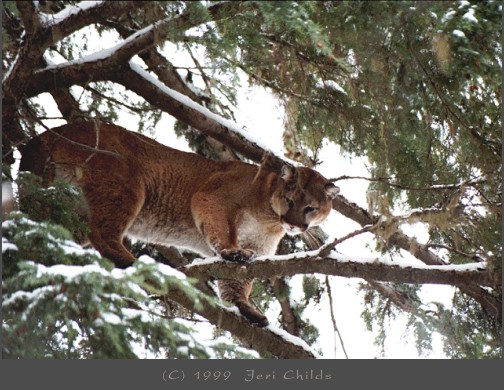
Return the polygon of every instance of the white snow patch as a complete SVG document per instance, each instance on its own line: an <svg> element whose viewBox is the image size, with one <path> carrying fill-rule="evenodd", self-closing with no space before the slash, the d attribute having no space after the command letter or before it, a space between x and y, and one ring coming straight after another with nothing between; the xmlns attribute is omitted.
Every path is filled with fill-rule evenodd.
<svg viewBox="0 0 504 390"><path fill-rule="evenodd" d="M463 38L466 38L466 35L460 30L457 29L452 31L453 35Z"/></svg>
<svg viewBox="0 0 504 390"><path fill-rule="evenodd" d="M192 263L187 265L186 268L190 268L194 266L204 265L220 263L226 261L221 258L217 256L213 256L215 257L201 258L197 258L192 261Z"/></svg>
<svg viewBox="0 0 504 390"><path fill-rule="evenodd" d="M467 6L470 6L471 3L470 2L466 0L463 0L459 2L459 6L458 8L460 9Z"/></svg>
<svg viewBox="0 0 504 390"><path fill-rule="evenodd" d="M79 3L67 7L61 11L55 14L51 14L41 13L39 15L40 20L43 27L49 27L62 22L69 17L77 14L85 10L92 8L97 7L104 3L104 1L83 1Z"/></svg>
<svg viewBox="0 0 504 390"><path fill-rule="evenodd" d="M105 322L110 324L117 325L121 323L122 321L120 317L114 313L113 313L107 312L109 313L102 313L101 315L101 319Z"/></svg>
<svg viewBox="0 0 504 390"><path fill-rule="evenodd" d="M168 276L175 277L178 279L182 280L187 279L186 275L183 273L167 265L157 262L153 259L147 255L143 255L138 258L137 262L142 262L146 264L156 264L158 269L163 275Z"/></svg>
<svg viewBox="0 0 504 390"><path fill-rule="evenodd" d="M147 323L151 323L152 319L150 315L146 312L142 310L123 308L122 311L124 318L129 319L135 319L139 317L142 322Z"/></svg>
<svg viewBox="0 0 504 390"><path fill-rule="evenodd" d="M2 237L2 253L3 253L10 250L18 251L18 247L15 244L11 243L4 237Z"/></svg>
<svg viewBox="0 0 504 390"><path fill-rule="evenodd" d="M313 354L317 359L323 358L315 351L303 340L293 335L282 329L274 327L271 323L264 329L267 329L273 333L281 337L288 342L292 344L296 345Z"/></svg>
<svg viewBox="0 0 504 390"><path fill-rule="evenodd" d="M326 88L335 90L344 94L347 95L347 93L340 84L333 80L328 80L320 81L321 80L317 81L316 86L320 88Z"/></svg>
<svg viewBox="0 0 504 390"><path fill-rule="evenodd" d="M7 307L19 300L29 301L30 303L26 309L23 312L21 319L26 322L28 315L33 308L37 306L40 300L45 298L49 294L54 295L58 293L60 286L44 286L34 290L30 292L22 291L18 291L12 294L7 298L2 301L2 307Z"/></svg>
<svg viewBox="0 0 504 390"><path fill-rule="evenodd" d="M474 15L474 8L471 8L461 17L473 23L478 23L478 21L476 17Z"/></svg>
<svg viewBox="0 0 504 390"><path fill-rule="evenodd" d="M81 64L103 60L112 56L114 53L140 36L143 35L151 30L159 24L164 22L166 20L161 20L138 31L119 43L112 47L106 49L100 50L94 53L81 57L77 59L65 62L58 64L52 62L45 68L37 71L35 73L53 69L57 69L77 64Z"/></svg>
<svg viewBox="0 0 504 390"><path fill-rule="evenodd" d="M64 252L67 255L75 255L80 256L88 254L94 255L100 257L101 257L99 253L99 252L94 249L85 249L81 246L71 241L65 240L61 246L60 247Z"/></svg>
<svg viewBox="0 0 504 390"><path fill-rule="evenodd" d="M365 264L381 264L389 266L394 266L411 269L422 269L437 270L446 272L450 272L454 271L459 272L468 272L482 270L486 269L486 263L482 262L463 264L439 265L429 265L413 260L407 260L403 259L400 261L394 261L387 257L361 258L351 257L332 251L327 257L340 262L347 263L349 262Z"/></svg>
<svg viewBox="0 0 504 390"><path fill-rule="evenodd" d="M220 306L222 309L232 313L236 315L241 316L241 314L237 306L226 306L221 304Z"/></svg>
<svg viewBox="0 0 504 390"><path fill-rule="evenodd" d="M265 256L260 256L252 260L253 261L269 261L267 260L276 261L292 260L310 257L317 257L320 252L319 248L317 250L301 252L297 252L290 254L285 255Z"/></svg>
<svg viewBox="0 0 504 390"><path fill-rule="evenodd" d="M19 219L19 221L15 221L14 219L9 219L2 222L2 229L6 229L12 227L16 227L18 223L21 224L25 224L29 226L38 226L37 222L36 224L35 222L23 217L24 218Z"/></svg>
<svg viewBox="0 0 504 390"><path fill-rule="evenodd" d="M17 62L19 58L20 52L22 50L18 50L18 51L14 60L11 64L11 65L5 73L2 80L2 85L5 81L10 75ZM24 35L25 35L24 30L21 36L21 39L23 39Z"/></svg>
<svg viewBox="0 0 504 390"><path fill-rule="evenodd" d="M129 289L139 296L142 296L146 297L148 296L147 292L140 287L140 286L133 282L129 281L128 281L127 285Z"/></svg>
<svg viewBox="0 0 504 390"><path fill-rule="evenodd" d="M68 280L73 279L86 273L97 273L103 276L107 276L110 274L104 269L96 264L91 264L83 266L61 265L61 264L48 267L41 264L36 264L37 268L37 277L41 277L43 275L55 275L64 276Z"/></svg>
<svg viewBox="0 0 504 390"><path fill-rule="evenodd" d="M449 10L442 18L441 21L442 23L446 23L447 21L451 20L456 13L457 12L453 10Z"/></svg>

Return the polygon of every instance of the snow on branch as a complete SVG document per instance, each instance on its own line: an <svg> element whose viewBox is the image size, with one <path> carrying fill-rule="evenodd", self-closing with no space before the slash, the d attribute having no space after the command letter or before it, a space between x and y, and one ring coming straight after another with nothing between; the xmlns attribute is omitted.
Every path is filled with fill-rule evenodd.
<svg viewBox="0 0 504 390"><path fill-rule="evenodd" d="M226 128L229 132L233 133L245 141L254 145L260 148L265 152L269 154L276 155L267 145L239 126L234 122L212 112L205 107L192 100L185 95L166 86L137 64L130 62L130 68L147 82L152 84L169 97L186 107L197 112L203 116L212 120L219 124L222 128ZM289 163L297 165L294 161ZM275 156L280 159L283 157Z"/></svg>
<svg viewBox="0 0 504 390"><path fill-rule="evenodd" d="M209 322L221 329L227 330L260 353L267 354L272 354L278 358L287 359L312 359L320 357L304 341L270 325L264 328L257 327L231 308L227 308L219 305L215 306L206 301L201 301L199 306L195 306L194 302L178 289L170 289L168 297L183 306L209 320Z"/></svg>
<svg viewBox="0 0 504 390"><path fill-rule="evenodd" d="M317 353L311 349L307 343L300 339L270 325L262 329L252 324L233 307L226 307L215 303L210 300L191 297L175 284L169 284L167 297L183 306L207 319L212 324L221 329L227 330L260 353L273 355L279 358L298 359L311 359L319 357ZM137 260L137 264L146 264L155 267L160 273L177 278L185 285L190 286L187 277L184 273L169 266L158 263L148 256L143 255ZM136 267L131 267L125 270L115 269L111 271L111 276L117 279L122 279L125 275L137 273ZM83 267L73 267L63 266L67 275L69 274L68 269L74 268L82 271ZM70 275L76 273L70 270ZM56 270L61 273L60 269Z"/></svg>
<svg viewBox="0 0 504 390"><path fill-rule="evenodd" d="M377 258L355 258L339 254L333 251L327 257L320 257L320 250L308 252L302 252L286 255L259 257L248 263L237 263L225 261L218 258L211 258L197 261L181 269L188 276L203 280L220 279L268 278L301 274L320 274L367 279L390 282L416 284L444 284L457 286L474 284L472 285L493 286L498 285L501 281L499 276L492 276L486 269L486 263L481 262L458 265L446 265L430 266L412 261L393 261L385 257Z"/></svg>
<svg viewBox="0 0 504 390"><path fill-rule="evenodd" d="M233 122L213 113L201 105L162 83L149 73L137 65L130 61L128 68L114 73L113 81L117 82L141 96L154 105L160 108L176 118L197 129L203 133L225 144L241 155L254 161L262 163L267 166L278 169L285 164L296 164L276 155L258 140L253 137L246 131Z"/></svg>
<svg viewBox="0 0 504 390"><path fill-rule="evenodd" d="M82 2L73 5L69 5L61 11L55 14L48 14L41 12L39 14L40 20L43 27L51 27L59 23L61 23L65 20L70 17L78 14L84 11L98 7L104 5L105 1L80 1Z"/></svg>

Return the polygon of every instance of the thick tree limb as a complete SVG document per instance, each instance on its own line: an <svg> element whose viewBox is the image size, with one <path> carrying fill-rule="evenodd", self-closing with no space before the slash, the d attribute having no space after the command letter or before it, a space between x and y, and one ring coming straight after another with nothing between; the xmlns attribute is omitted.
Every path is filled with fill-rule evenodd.
<svg viewBox="0 0 504 390"><path fill-rule="evenodd" d="M279 331L270 327L260 328L251 324L243 317L221 307L212 305L206 301L202 301L202 307L195 307L195 303L182 292L175 289L170 289L168 297L190 310L195 312L208 319L211 323L219 328L229 331L235 336L241 339L244 343L265 356L272 354L278 358L285 359L312 359L316 357L303 342L299 339L299 345L289 341L279 335ZM306 347L301 347L302 343Z"/></svg>
<svg viewBox="0 0 504 390"><path fill-rule="evenodd" d="M147 101L180 120L221 142L228 146L245 157L255 161L262 162L268 166L278 169L287 162L266 152L259 146L250 142L243 136L233 131L224 124L208 116L165 93L157 86L146 81L146 79L129 67L119 65L113 60L124 56L116 51L113 55L99 60L44 69L34 74L27 92L29 97L58 88L67 88L73 85L82 85L92 81L115 81L142 97ZM208 110L201 106L202 110Z"/></svg>
<svg viewBox="0 0 504 390"><path fill-rule="evenodd" d="M444 284L458 286L469 286L473 285L494 286L501 284L500 276L497 280L485 269L483 263L475 263L473 268L469 268L465 265L459 265L421 267L394 265L379 260L355 261L338 256L340 258L330 257L318 257L316 252L308 252L300 257L293 255L283 255L266 258L260 257L249 263L236 263L218 260L195 263L181 270L188 276L197 278L201 280L218 279L270 278L275 277L317 273L321 274L348 277L355 277L380 281L415 284Z"/></svg>
<svg viewBox="0 0 504 390"><path fill-rule="evenodd" d="M155 73L162 82L171 88L187 96L192 100L201 103L201 97L188 87L188 86L182 79L179 74L174 68L172 63L159 53L157 49L154 46L139 53L139 57L145 62L149 69ZM124 40L139 32L125 26L121 23L110 23L110 22L105 25L115 28Z"/></svg>
<svg viewBox="0 0 504 390"><path fill-rule="evenodd" d="M23 133L17 122L17 108L21 100L25 98L26 90L32 78L35 64L39 63L45 50L49 47L63 38L83 27L97 22L103 18L111 17L127 11L128 7L142 7L149 6L149 2L103 2L94 7L87 7L79 12L74 13L63 19L54 23L41 23L40 16L36 11L32 2L18 1L17 6L24 24L25 32L22 37L22 41L15 60L4 76L2 83L2 125L3 155L7 155L10 151L12 146L24 138Z"/></svg>
<svg viewBox="0 0 504 390"><path fill-rule="evenodd" d="M192 100L206 106L211 102L211 98L201 94L197 94L182 78L174 67L172 63L159 53L155 46L143 51L138 54L141 59L145 62L149 69L157 75L159 80L172 89L183 94ZM217 159L224 160L237 160L237 157L232 150L222 143L210 137L205 136L205 142L211 152ZM138 32L119 23L106 23L111 27L115 28L122 38L127 39ZM217 6L213 6L209 9L212 9Z"/></svg>
<svg viewBox="0 0 504 390"><path fill-rule="evenodd" d="M262 162L266 165L279 169L285 162L265 152L263 148L250 142L243 136L228 127L220 121L216 120L201 112L208 110L201 106L198 110L166 94L155 85L151 83L147 83L144 77L131 69L124 69L120 72L114 74L113 80L121 84L144 98L152 104L162 109L176 118L199 130L204 134L209 136L227 145L235 151L245 157L255 161Z"/></svg>

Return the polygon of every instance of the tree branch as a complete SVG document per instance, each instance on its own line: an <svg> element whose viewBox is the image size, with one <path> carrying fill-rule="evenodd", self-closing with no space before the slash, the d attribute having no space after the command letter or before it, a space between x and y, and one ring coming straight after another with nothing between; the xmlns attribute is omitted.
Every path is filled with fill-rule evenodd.
<svg viewBox="0 0 504 390"><path fill-rule="evenodd" d="M274 278L271 282L274 294L280 305L282 318L282 324L285 330L287 330L291 334L295 336L299 336L299 325L298 320L295 315L289 299L289 286L283 278Z"/></svg>
<svg viewBox="0 0 504 390"><path fill-rule="evenodd" d="M285 359L312 359L317 357L303 341L299 339L299 343L294 343L281 336L284 332L269 326L264 328L260 328L251 324L242 316L222 307L211 305L208 301L200 300L201 306L195 306L195 302L180 291L175 289L170 289L168 297L190 310L208 319L211 323L219 328L229 331L235 336L239 338L252 348L265 356L272 354L278 358Z"/></svg>
<svg viewBox="0 0 504 390"><path fill-rule="evenodd" d="M476 184L484 183L487 179L486 179L485 175L480 176L476 178L470 179L460 183L448 184L442 184L434 185L427 187L412 187L406 186L396 183L391 182L389 177L383 177L371 178L360 176L355 176L343 175L336 178L332 178L328 180L335 182L340 180L359 179L374 182L380 182L386 185L400 189L412 191L431 191L450 190L454 190L459 189L464 186L469 186L476 187Z"/></svg>
<svg viewBox="0 0 504 390"><path fill-rule="evenodd" d="M100 2L93 5L85 1L74 5L70 5L58 14L39 14L43 22L42 24L46 31L41 49L43 51L60 40L76 31L81 29L86 26L98 23L103 20L108 18L112 18L134 10L138 11L144 8L152 6L149 2L139 1L128 1L124 2L106 1Z"/></svg>
<svg viewBox="0 0 504 390"><path fill-rule="evenodd" d="M113 80L123 85L143 97L152 104L159 107L176 118L199 130L204 134L209 136L227 145L235 151L245 157L259 162L263 161L266 166L280 169L286 162L279 158L275 158L258 145L246 139L246 137L239 133L233 123L212 113L206 108L195 103L188 105L184 96L173 93L174 91L156 84L145 78L148 74L141 72L138 68L134 70L130 68L117 73L113 76Z"/></svg>
<svg viewBox="0 0 504 390"><path fill-rule="evenodd" d="M32 2L18 1L17 6L20 12L24 25L25 33L16 57L11 66L4 76L2 83L2 127L3 133L2 138L5 143L2 147L3 156L11 151L11 146L24 138L23 133L17 122L17 108L20 102L25 96L26 90L32 80L35 64L39 64L43 54L47 48L71 33L87 25L97 22L102 18L116 15L126 11L124 6L131 7L136 6L141 7L148 6L149 2L133 2L125 4L121 2L104 2L94 7L86 7L78 12L67 13L67 17L56 23L43 23L40 19L41 14L36 13ZM54 87L47 91L55 89Z"/></svg>
<svg viewBox="0 0 504 390"><path fill-rule="evenodd" d="M451 251L461 256L472 259L475 261L480 262L484 261L483 258L478 255L474 253L472 254L466 253L446 245L440 244L427 244L425 245L429 248L438 248L445 249L449 251Z"/></svg>
<svg viewBox="0 0 504 390"><path fill-rule="evenodd" d="M36 35L39 31L41 27L39 18L35 10L33 2L29 1L20 1L16 1L16 5L20 14L25 30L26 36L30 38L31 36Z"/></svg>
<svg viewBox="0 0 504 390"><path fill-rule="evenodd" d="M150 48L139 53L139 57L145 62L149 69L155 73L161 81L169 87L187 96L192 100L199 102L201 102L201 97L192 91L184 81L174 67L172 63L159 53L155 47L150 47ZM123 39L127 39L139 31L125 26L121 23L111 22L106 21L105 25L112 27L120 34Z"/></svg>
<svg viewBox="0 0 504 390"><path fill-rule="evenodd" d="M430 251L426 245L416 243L409 237L403 233L398 231L391 235L388 240L389 245L405 250L423 262L428 265L438 265L445 264L443 260ZM473 298L480 303L485 310L500 323L502 323L502 301L497 298L483 288L475 285L471 286L458 285L459 289ZM337 195L333 202L333 208L348 218L353 220L363 226L376 223L377 217L371 217L367 211L354 203L350 202L341 195ZM494 276L499 278L500 274Z"/></svg>
<svg viewBox="0 0 504 390"><path fill-rule="evenodd" d="M398 291L391 286L384 283L380 283L370 279L367 281L371 287L378 291L383 297L391 301L398 307L402 310L412 314L418 315L418 304L405 294Z"/></svg>
<svg viewBox="0 0 504 390"><path fill-rule="evenodd" d="M181 269L187 276L197 278L201 280L224 279L267 278L315 273L329 275L367 279L399 283L420 284L444 284L458 286L495 286L501 283L501 276L492 276L485 268L485 263L473 263L469 265L419 266L395 264L390 264L390 260L370 259L353 259L333 253L328 257L319 257L317 251L288 255L283 255L268 257L259 257L252 262L243 264L214 259L194 263Z"/></svg>

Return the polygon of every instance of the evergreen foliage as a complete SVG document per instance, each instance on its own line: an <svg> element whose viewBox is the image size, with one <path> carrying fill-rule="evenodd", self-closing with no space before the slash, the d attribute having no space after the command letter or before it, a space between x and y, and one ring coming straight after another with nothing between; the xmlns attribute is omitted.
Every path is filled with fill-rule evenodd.
<svg viewBox="0 0 504 390"><path fill-rule="evenodd" d="M82 201L81 193L74 187L63 181L55 181L53 187L42 188L37 177L23 172L17 182L25 195L23 202L25 211L41 221L35 220L20 212L12 212L2 224L2 272L3 358L129 358L152 357L185 358L206 358L222 356L236 350L236 357L247 358L251 356L245 349L237 348L223 339L204 344L192 335L191 321L169 315L154 297L167 295L170 287L175 286L197 305L200 300L213 301L203 294L182 274L146 256L141 256L134 266L124 271L115 269L110 261L103 259L94 249L84 249L73 241L72 234L64 225L76 228L74 224L83 225L74 212Z"/></svg>
<svg viewBox="0 0 504 390"><path fill-rule="evenodd" d="M169 286L175 286L197 304L200 299L208 300L184 275L175 273L172 269L145 256L140 258L134 266L125 271L114 269L112 263L100 257L96 251L83 248L71 241L69 232L61 226L48 222L35 222L22 213L16 212L3 225L3 253L2 314L3 358L122 358L158 357L181 358L210 358L234 351L235 347L221 340L206 345L193 336L190 322L175 318L169 320L153 297L168 294ZM240 348L237 353L237 357L251 357L250 353Z"/></svg>

